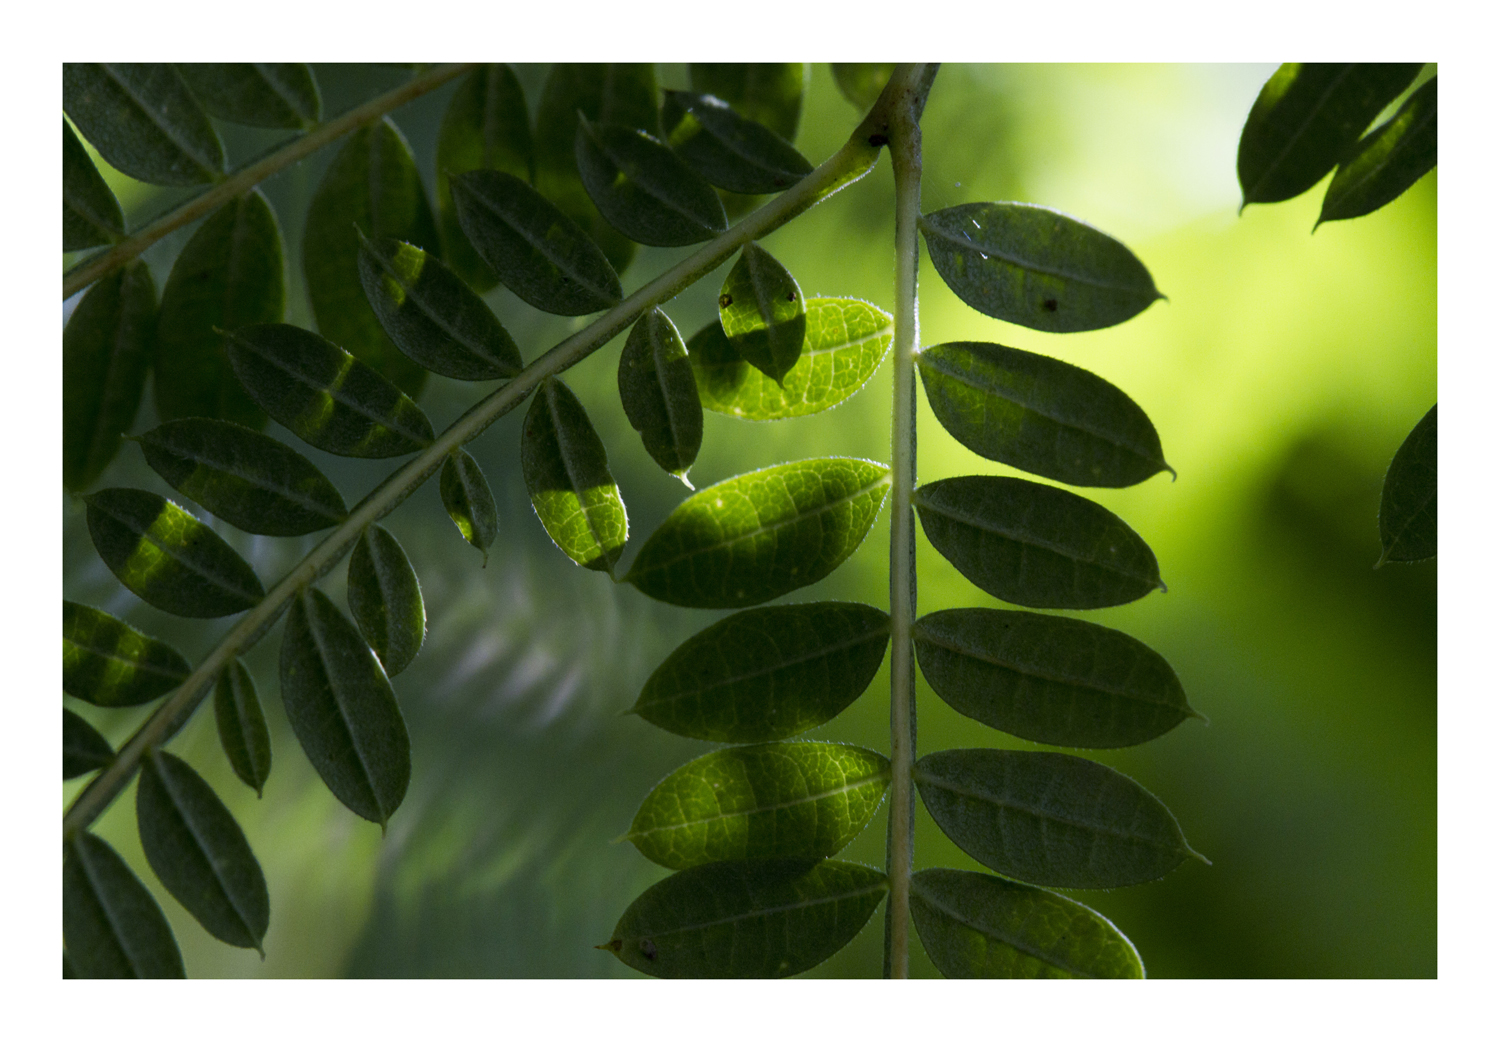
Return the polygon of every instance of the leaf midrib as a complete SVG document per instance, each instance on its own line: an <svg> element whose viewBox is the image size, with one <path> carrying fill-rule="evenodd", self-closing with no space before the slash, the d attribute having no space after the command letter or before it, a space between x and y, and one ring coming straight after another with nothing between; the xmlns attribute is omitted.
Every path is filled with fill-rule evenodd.
<svg viewBox="0 0 1500 1042"><path fill-rule="evenodd" d="M319 670L322 675L322 687L337 710L337 718L359 764L361 779L374 806L382 816L382 825L389 816L379 795L376 791L373 778L363 750L356 738L343 702L328 665L329 659L324 645L322 625L313 618L317 607L309 595L303 594L302 605L308 633L313 643Z"/></svg>
<svg viewBox="0 0 1500 1042"><path fill-rule="evenodd" d="M934 224L925 216L920 223L928 235L936 235L959 251L980 254L984 259L998 260L1025 271L1040 275L1054 277L1091 287L1142 296L1148 295L1145 290L1136 285L1105 281L1075 272L1060 270L1019 258L1002 248L991 248L987 242L983 247L972 239L956 237L945 228Z"/></svg>
<svg viewBox="0 0 1500 1042"><path fill-rule="evenodd" d="M100 67L106 74L136 106L137 110L171 142L189 160L202 171L207 173L211 176L217 172L215 168L204 163L194 147L189 147L172 127L158 119L154 110L137 92L118 75L112 65L107 63L100 63ZM176 77L175 70L168 70L172 77Z"/></svg>
<svg viewBox="0 0 1500 1042"><path fill-rule="evenodd" d="M1247 195L1258 194L1264 183L1276 173L1277 169L1315 120L1330 96L1355 70L1355 64L1350 63L1331 82L1293 133L1288 137L1285 145L1263 172Z"/></svg>
<svg viewBox="0 0 1500 1042"><path fill-rule="evenodd" d="M155 546L176 563L223 591L238 596L253 604L264 596L264 589L257 590L247 589L232 584L224 577L208 572L151 533L150 528L138 528L135 519L121 516L100 503L95 499L91 499L89 505L124 527ZM167 510L175 509L190 519L192 523L217 536L210 528L191 514L167 500L163 500ZM237 560L244 561L220 539L220 544Z"/></svg>
<svg viewBox="0 0 1500 1042"><path fill-rule="evenodd" d="M831 789L827 789L801 797L772 804L764 804L738 811L725 811L672 824L655 826L639 831L633 830L624 837L631 840L698 826L730 818L748 817L819 802L883 782L882 791L889 782L890 770L888 766L874 774L865 776Z"/></svg>
<svg viewBox="0 0 1500 1042"><path fill-rule="evenodd" d="M780 915L803 909L860 898L869 894L887 890L888 884L884 878L868 886L831 895L778 905L753 909L747 912L667 930L654 931L648 934L640 934L636 937L617 938L623 941L647 938L656 938L709 929L713 927L735 923L750 919Z"/></svg>
<svg viewBox="0 0 1500 1042"><path fill-rule="evenodd" d="M135 659L119 655L112 649L105 649L82 641L75 637L64 636L64 640L101 658L131 666L137 671L177 681L181 681L191 674L187 672L169 671L154 664L150 664L141 659Z"/></svg>
<svg viewBox="0 0 1500 1042"><path fill-rule="evenodd" d="M205 465L244 482L259 491L275 494L310 512L336 523L347 517L347 511L337 514L329 513L325 503L306 496L299 492L284 485L274 485L262 480L258 474L246 472L233 461L227 461L195 447L159 444L161 449L200 465Z"/></svg>
<svg viewBox="0 0 1500 1042"><path fill-rule="evenodd" d="M320 383L306 373L293 367L276 354L265 352L254 342L238 337L236 343L247 347L250 352L305 386L327 395L337 403L370 421L378 428L389 431L423 447L430 444L431 438L421 432L391 425L400 422L400 407L404 402L421 412L405 393L396 388L398 396L395 407L389 416L378 414L365 407L359 400L349 397L342 384L335 387ZM342 354L348 353L330 342L330 346ZM356 365L365 365L360 360L349 354Z"/></svg>
<svg viewBox="0 0 1500 1042"><path fill-rule="evenodd" d="M504 375L514 375L513 368L490 354L478 343L471 340L460 332L430 305L424 294L416 292L419 284L407 280L388 260L385 255L372 245L365 251L373 256L382 269L402 286L407 299L415 303L423 315L445 335Z"/></svg>
<svg viewBox="0 0 1500 1042"><path fill-rule="evenodd" d="M985 925L974 921L962 912L946 905L925 890L915 896L962 926L972 930L993 941L1011 948L1038 961L1063 971L1072 976L1088 979L1099 979L1097 976L1070 965L1043 951L1030 943L1000 935Z"/></svg>
<svg viewBox="0 0 1500 1042"><path fill-rule="evenodd" d="M805 653L782 659L774 664L734 675L697 688L680 690L676 693L653 698L649 704L653 707L673 703L683 699L698 697L718 689L766 676L878 640L883 644L889 640L889 619L883 622L879 631L865 632L831 644L825 644Z"/></svg>
<svg viewBox="0 0 1500 1042"><path fill-rule="evenodd" d="M595 297L612 304L618 299L606 289L599 287L590 279L581 274L574 265L564 262L570 259L568 253L559 254L547 248L549 243L545 237L538 239L529 227L512 219L509 213L492 204L487 194L462 183L458 178L453 179L506 227L525 241L535 253L572 283L582 288ZM568 222L561 225L566 229L586 235L558 209L557 214ZM544 212L542 216L549 217L553 216ZM549 206L553 204L541 197Z"/></svg>

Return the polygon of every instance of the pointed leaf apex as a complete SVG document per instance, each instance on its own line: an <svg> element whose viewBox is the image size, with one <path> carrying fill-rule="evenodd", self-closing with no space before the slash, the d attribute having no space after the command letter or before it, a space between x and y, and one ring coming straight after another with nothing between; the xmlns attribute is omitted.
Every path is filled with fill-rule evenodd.
<svg viewBox="0 0 1500 1042"><path fill-rule="evenodd" d="M687 476L687 470L679 472L675 472L671 475L682 482L690 491L696 491L695 487Z"/></svg>
<svg viewBox="0 0 1500 1042"><path fill-rule="evenodd" d="M1212 862L1205 856L1190 847L1185 845L1185 849L1190 856L1200 861L1207 866L1212 866Z"/></svg>
<svg viewBox="0 0 1500 1042"><path fill-rule="evenodd" d="M612 953L618 953L622 947L622 942L619 940L612 940L603 944L593 946L597 950L601 950L608 951Z"/></svg>

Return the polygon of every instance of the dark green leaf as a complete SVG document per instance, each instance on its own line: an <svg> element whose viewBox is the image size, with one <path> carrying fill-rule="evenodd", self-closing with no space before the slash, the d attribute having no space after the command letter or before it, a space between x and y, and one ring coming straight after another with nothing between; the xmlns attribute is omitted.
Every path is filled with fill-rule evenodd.
<svg viewBox="0 0 1500 1042"><path fill-rule="evenodd" d="M168 924L155 900L120 857L104 840L82 831L66 842L63 869L63 933L69 959L80 978L181 978L186 976L181 955Z"/></svg>
<svg viewBox="0 0 1500 1042"><path fill-rule="evenodd" d="M656 786L643 802L626 837L650 860L675 870L712 862L775 857L829 857L842 849L861 832L883 799L890 780L890 760L876 752L849 745L805 742L776 742L714 751L681 767Z"/></svg>
<svg viewBox="0 0 1500 1042"><path fill-rule="evenodd" d="M792 275L765 250L752 242L746 244L722 286L718 302L721 325L727 338L740 357L780 386L801 355L807 330L806 306L801 291Z"/></svg>
<svg viewBox="0 0 1500 1042"><path fill-rule="evenodd" d="M335 454L367 458L383 458L417 452L433 440L433 428L424 413L409 397L365 363L320 336L287 324L248 326L228 334L228 354L237 376L248 392L271 416L309 444Z"/></svg>
<svg viewBox="0 0 1500 1042"><path fill-rule="evenodd" d="M651 675L632 711L659 727L683 736L718 742L764 741L788 737L827 722L853 702L869 685L881 665L889 639L889 619L885 612L863 604L823 602L758 608L734 614L705 629L677 648Z"/></svg>
<svg viewBox="0 0 1500 1042"><path fill-rule="evenodd" d="M686 475L696 458L702 439L702 413L695 378L685 345L672 322L659 308L653 308L635 324L622 351L618 371L618 387L624 409L634 429L640 432L647 451L662 468L693 488Z"/></svg>
<svg viewBox="0 0 1500 1042"><path fill-rule="evenodd" d="M268 728L250 672L236 659L221 675L216 686L214 704L217 729L223 749L236 775L261 796L271 767L272 753Z"/></svg>
<svg viewBox="0 0 1500 1042"><path fill-rule="evenodd" d="M1437 81L1435 77L1415 91L1391 119L1359 142L1353 154L1342 161L1325 196L1319 221L1350 219L1368 214L1394 200L1437 165L1438 123Z"/></svg>
<svg viewBox="0 0 1500 1042"><path fill-rule="evenodd" d="M210 618L233 614L254 606L265 594L252 568L215 532L184 509L154 493L130 488L103 489L87 497L87 524L97 552L124 585L148 603L179 616Z"/></svg>
<svg viewBox="0 0 1500 1042"><path fill-rule="evenodd" d="M125 232L124 219L118 202L69 124L63 120L63 251L67 252L111 243L123 237Z"/></svg>
<svg viewBox="0 0 1500 1042"><path fill-rule="evenodd" d="M122 172L139 180L162 185L191 185L217 180L224 171L224 150L209 120L173 66L163 63L127 64L64 63L63 68L63 107L67 115L106 161Z"/></svg>
<svg viewBox="0 0 1500 1042"><path fill-rule="evenodd" d="M1248 116L1239 142L1237 167L1245 204L1283 201L1301 194L1334 168L1382 109L1397 97L1419 72L1422 64L1350 64L1291 63L1283 64L1263 87Z"/></svg>
<svg viewBox="0 0 1500 1042"><path fill-rule="evenodd" d="M63 979L76 979L78 976L74 969L65 949L63 955Z"/></svg>
<svg viewBox="0 0 1500 1042"><path fill-rule="evenodd" d="M425 606L417 576L399 542L384 528L373 524L361 534L352 551L348 567L347 597L351 613L361 635L380 661L388 678L397 675L414 659L424 641L426 628Z"/></svg>
<svg viewBox="0 0 1500 1042"><path fill-rule="evenodd" d="M1381 539L1384 549L1377 566L1388 561L1409 562L1427 559L1436 556L1438 535L1437 516L1438 471L1437 444L1437 407L1435 404L1410 433L1395 454L1384 481L1379 518Z"/></svg>
<svg viewBox="0 0 1500 1042"><path fill-rule="evenodd" d="M1156 560L1148 545L1119 518L1101 506L1065 490L1013 478L970 476L942 480L917 488L914 499L927 538L965 577L990 595L1025 607L1087 609L1131 602L1162 585Z"/></svg>
<svg viewBox="0 0 1500 1042"><path fill-rule="evenodd" d="M372 242L360 234L359 272L366 296L389 337L406 356L431 371L460 380L491 380L514 377L523 368L518 347L487 305L462 280L435 257L416 247L390 238Z"/></svg>
<svg viewBox="0 0 1500 1042"><path fill-rule="evenodd" d="M1121 390L1091 372L1051 358L991 343L957 342L931 346L920 352L917 361L929 402L938 420L954 437L977 454L1038 475L1080 486L1121 487L1133 485L1169 468L1162 455L1159 437L1145 412Z"/></svg>
<svg viewBox="0 0 1500 1042"><path fill-rule="evenodd" d="M267 416L244 392L227 361L223 331L252 324L281 322L286 312L282 236L272 209L257 189L247 195L227 203L203 223L178 256L162 294L155 357L155 398L159 415L164 420L198 416L229 420L259 431Z"/></svg>
<svg viewBox="0 0 1500 1042"><path fill-rule="evenodd" d="M263 873L239 825L211 788L186 762L159 749L148 752L142 760L136 796L136 813L142 848L150 865L165 887L212 935L232 946L260 949L269 921L269 897Z"/></svg>
<svg viewBox="0 0 1500 1042"><path fill-rule="evenodd" d="M1093 761L1059 753L980 749L957 749L928 754L916 763L913 774L924 804L946 835L968 854L995 871L1022 882L1069 888L1109 888L1160 879L1188 857L1202 858L1189 848L1175 819L1159 800L1127 776Z"/></svg>
<svg viewBox="0 0 1500 1042"><path fill-rule="evenodd" d="M458 220L469 241L506 286L524 301L548 313L568 315L586 314L609 308L622 299L619 278L601 250L573 220L519 178L501 171L474 171L451 179Z"/></svg>
<svg viewBox="0 0 1500 1042"><path fill-rule="evenodd" d="M1162 298L1143 263L1123 244L1091 226L1049 208L1021 203L970 203L924 215L919 221L933 264L951 290L965 302L987 316L1046 332L1065 333L1105 328L1128 320Z"/></svg>
<svg viewBox="0 0 1500 1042"><path fill-rule="evenodd" d="M667 90L663 112L664 140L694 170L718 188L749 194L778 192L791 186L812 171L812 165L784 139L761 124L740 116L726 102L714 96Z"/></svg>
<svg viewBox="0 0 1500 1042"><path fill-rule="evenodd" d="M189 664L173 647L145 635L112 616L91 607L64 600L63 605L64 650L63 655L63 691L94 705L111 708L144 704L174 689L192 672Z"/></svg>
<svg viewBox="0 0 1500 1042"><path fill-rule="evenodd" d="M692 90L699 94L711 94L727 102L742 116L768 127L786 141L793 142L797 134L807 73L804 63L690 63L688 67Z"/></svg>
<svg viewBox="0 0 1500 1042"><path fill-rule="evenodd" d="M832 70L836 84L843 95L862 112L871 108L880 95L895 69L895 63L832 63Z"/></svg>
<svg viewBox="0 0 1500 1042"><path fill-rule="evenodd" d="M318 121L321 111L321 98L313 73L307 65L298 63L218 63L214 64L179 64L175 67L209 115L228 121L258 127L300 129Z"/></svg>
<svg viewBox="0 0 1500 1042"><path fill-rule="evenodd" d="M1068 978L1141 979L1146 973L1134 946L1113 924L1090 908L1061 895L984 874L946 869L926 869L915 874L911 881L911 912L925 950L941 972L948 978Z"/></svg>
<svg viewBox="0 0 1500 1042"><path fill-rule="evenodd" d="M552 540L580 566L611 573L629 534L626 510L608 466L605 448L577 397L561 382L550 376L536 393L522 428L522 472L535 511Z"/></svg>
<svg viewBox="0 0 1500 1042"><path fill-rule="evenodd" d="M1187 703L1181 684L1169 664L1149 647L1123 633L1080 620L1050 615L982 609L954 609L929 614L916 621L915 650L924 675L938 695L956 710L987 725L1033 741L1065 746L1103 748L1133 745L1161 735L1195 713Z"/></svg>
<svg viewBox="0 0 1500 1042"><path fill-rule="evenodd" d="M63 779L67 780L109 765L115 758L114 748L100 733L82 717L64 707L63 714L62 747L63 751Z"/></svg>
<svg viewBox="0 0 1500 1042"><path fill-rule="evenodd" d="M658 246L685 246L704 241L727 229L727 218L714 188L665 146L640 130L580 119L577 140L577 159L580 176L590 198L610 224L637 242Z"/></svg>
<svg viewBox="0 0 1500 1042"><path fill-rule="evenodd" d="M687 607L736 608L756 605L826 577L856 549L873 524L889 492L890 470L882 464L852 458L819 458L788 463L751 472L708 487L679 504L642 547L625 579L652 598Z"/></svg>
<svg viewBox="0 0 1500 1042"><path fill-rule="evenodd" d="M814 967L848 944L865 924L887 891L886 876L872 868L847 862L803 859L777 859L708 864L676 873L647 890L625 911L606 947L628 966L653 976L668 978L753 978L789 976Z"/></svg>
<svg viewBox="0 0 1500 1042"><path fill-rule="evenodd" d="M149 361L156 316L156 290L149 270L144 262L136 259L93 285L74 309L63 332L63 480L66 487L79 491L97 478L118 451L121 434L130 427L139 406Z"/></svg>
<svg viewBox="0 0 1500 1042"><path fill-rule="evenodd" d="M465 539L484 554L487 564L487 550L497 536L499 523L495 502L487 481L477 462L461 448L455 450L444 462L440 479L440 494L447 512Z"/></svg>
<svg viewBox="0 0 1500 1042"><path fill-rule="evenodd" d="M289 722L310 761L332 793L357 815L384 825L403 800L410 777L410 742L404 721L384 670L355 628L320 590L308 588L292 601L285 625L280 662L282 697Z"/></svg>
<svg viewBox="0 0 1500 1042"><path fill-rule="evenodd" d="M881 364L891 347L893 326L891 316L870 304L849 298L810 298L806 300L806 334L798 361L777 383L747 363L724 334L722 322L715 320L692 337L687 346L703 407L748 420L773 420L813 414L835 406L858 391Z"/></svg>

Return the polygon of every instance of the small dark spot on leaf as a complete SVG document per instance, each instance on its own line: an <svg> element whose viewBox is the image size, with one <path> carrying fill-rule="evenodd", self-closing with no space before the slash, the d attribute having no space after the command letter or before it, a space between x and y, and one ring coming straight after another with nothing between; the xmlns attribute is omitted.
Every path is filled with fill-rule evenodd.
<svg viewBox="0 0 1500 1042"><path fill-rule="evenodd" d="M795 290L794 292L789 292L787 299L790 302L795 302L797 298Z"/></svg>
<svg viewBox="0 0 1500 1042"><path fill-rule="evenodd" d="M640 950L647 960L654 960L657 955L657 948L651 940L647 939L643 939L640 943Z"/></svg>
<svg viewBox="0 0 1500 1042"><path fill-rule="evenodd" d="M881 147L887 145L889 140L888 135L877 133L869 136L867 143L873 147Z"/></svg>
<svg viewBox="0 0 1500 1042"><path fill-rule="evenodd" d="M1046 299L1042 305L1044 309L1050 312L1055 312L1058 308L1058 301L1055 299Z"/></svg>
<svg viewBox="0 0 1500 1042"><path fill-rule="evenodd" d="M733 303L732 296L726 293L719 296L718 303L720 308L727 308Z"/></svg>

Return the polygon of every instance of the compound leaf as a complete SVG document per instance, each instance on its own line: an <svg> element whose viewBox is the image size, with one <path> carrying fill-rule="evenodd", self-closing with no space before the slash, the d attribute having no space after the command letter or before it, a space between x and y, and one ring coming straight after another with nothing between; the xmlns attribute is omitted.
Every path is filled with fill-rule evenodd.
<svg viewBox="0 0 1500 1042"><path fill-rule="evenodd" d="M794 141L797 134L807 73L804 63L690 63L688 69L692 91L701 95L713 95L729 103L739 115L769 128L787 142Z"/></svg>
<svg viewBox="0 0 1500 1042"><path fill-rule="evenodd" d="M803 349L807 328L806 306L800 288L790 273L765 250L752 242L746 244L722 286L718 304L721 324L725 335L740 357L781 386L787 372L795 366Z"/></svg>
<svg viewBox="0 0 1500 1042"><path fill-rule="evenodd" d="M1416 90L1391 119L1359 142L1353 154L1343 159L1325 195L1319 221L1350 219L1368 214L1394 200L1437 165L1438 123L1437 82L1435 77Z"/></svg>
<svg viewBox="0 0 1500 1042"><path fill-rule="evenodd" d="M258 127L300 129L318 121L321 111L320 92L310 67L300 63L179 63L176 69L208 114L227 121Z"/></svg>
<svg viewBox="0 0 1500 1042"><path fill-rule="evenodd" d="M425 606L417 576L397 539L381 526L372 524L360 535L349 559L346 592L350 611L361 635L380 661L388 678L402 672L416 656L425 638Z"/></svg>
<svg viewBox="0 0 1500 1042"><path fill-rule="evenodd" d="M895 69L895 63L832 63L831 67L836 84L843 95L862 112L871 108L880 95Z"/></svg>
<svg viewBox="0 0 1500 1042"><path fill-rule="evenodd" d="M108 741L86 719L64 707L62 739L63 773L64 781L109 765L115 758L115 751Z"/></svg>
<svg viewBox="0 0 1500 1042"><path fill-rule="evenodd" d="M689 167L718 188L744 194L771 193L787 189L812 171L812 165L783 138L761 124L741 116L723 100L715 96L667 90L663 110L664 140Z"/></svg>
<svg viewBox="0 0 1500 1042"><path fill-rule="evenodd" d="M590 198L610 224L637 242L666 247L691 245L706 240L727 229L727 216L714 188L665 145L638 129L580 119L576 141L578 173Z"/></svg>
<svg viewBox="0 0 1500 1042"><path fill-rule="evenodd" d="M462 448L455 450L444 462L440 478L440 494L447 512L465 539L484 554L487 562L487 550L497 536L499 523L495 502L488 483L478 463Z"/></svg>
<svg viewBox="0 0 1500 1042"><path fill-rule="evenodd" d="M69 123L63 120L63 251L67 252L112 243L125 235L124 218L119 204Z"/></svg>
<svg viewBox="0 0 1500 1042"><path fill-rule="evenodd" d="M63 691L94 705L111 708L144 704L176 688L192 671L186 659L168 644L145 635L117 618L91 607L65 600L63 604Z"/></svg>
<svg viewBox="0 0 1500 1042"><path fill-rule="evenodd" d="M1379 521L1383 552L1377 566L1387 561L1410 562L1436 556L1438 535L1437 516L1438 469L1437 446L1437 406L1435 405L1412 430L1396 453L1386 475L1382 491Z"/></svg>
<svg viewBox="0 0 1500 1042"><path fill-rule="evenodd" d="M83 978L184 978L185 971L178 946L159 905L118 854L103 840L82 830L66 842L63 869L63 933L69 959L75 972Z"/></svg>
<svg viewBox="0 0 1500 1042"><path fill-rule="evenodd" d="M623 408L633 428L640 433L647 451L660 467L692 487L686 476L696 457L702 442L702 414L695 377L686 348L673 322L658 308L653 308L635 324L622 351L618 371L618 385Z"/></svg>
<svg viewBox="0 0 1500 1042"><path fill-rule="evenodd" d="M214 701L216 725L222 747L236 775L261 796L271 768L272 753L268 728L251 675L237 658L221 675L216 685Z"/></svg>
<svg viewBox="0 0 1500 1042"><path fill-rule="evenodd" d="M209 120L176 70L166 63L121 64L65 63L63 67L63 110L109 164L133 178L153 184L187 186L218 180L224 171L223 148Z"/></svg>

